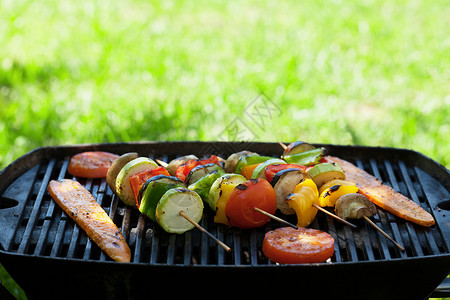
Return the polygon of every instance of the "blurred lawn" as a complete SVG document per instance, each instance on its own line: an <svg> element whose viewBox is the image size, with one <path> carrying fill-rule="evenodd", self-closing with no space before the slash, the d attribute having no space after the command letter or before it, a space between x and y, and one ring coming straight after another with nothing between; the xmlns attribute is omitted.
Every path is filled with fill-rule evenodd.
<svg viewBox="0 0 450 300"><path fill-rule="evenodd" d="M414 149L450 168L450 34L450 1L425 1L415 0L393 1L362 0L356 1L137 1L44 1L0 0L0 169L28 151L40 146L80 143L153 140L216 140L237 118L250 129L255 139L267 141L286 141L301 140L322 143L375 145ZM246 113L245 108L259 93L264 93L279 110L261 128Z"/></svg>

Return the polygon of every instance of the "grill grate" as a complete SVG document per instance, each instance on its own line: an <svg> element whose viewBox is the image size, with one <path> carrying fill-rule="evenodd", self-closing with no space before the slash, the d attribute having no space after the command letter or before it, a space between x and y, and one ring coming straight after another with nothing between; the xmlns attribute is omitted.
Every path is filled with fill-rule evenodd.
<svg viewBox="0 0 450 300"><path fill-rule="evenodd" d="M127 207L111 192L104 179L78 179L89 190L122 231L130 247L132 254L131 261L139 264L162 265L194 265L235 266L244 265L257 266L274 264L262 254L261 248L264 233L281 225L272 220L262 228L242 230L214 223L212 212L206 206L201 225L232 248L231 253L227 253L199 231L194 229L182 235L169 234L161 230L156 224L139 213L136 208ZM66 258L84 260L111 261L75 224L52 200L46 189L50 179L71 178L67 171L70 156L59 158L44 159L20 176L3 194L2 201L22 201L21 197L25 199L19 222L10 240L2 245L9 252L34 256ZM449 252L447 243L438 226L424 228L398 218L378 208L378 213L374 218L374 222L406 248L403 253L362 220L353 220L359 229L352 229L319 212L311 227L330 233L335 240L335 253L328 263L341 264L351 262L378 261L445 254ZM430 180L419 167L409 165L401 160L377 159L368 157L349 160L407 196L427 210L432 211L427 199L435 196L428 186ZM147 153L149 157L169 161L178 155L158 155ZM278 215L290 222L296 223L295 216Z"/></svg>

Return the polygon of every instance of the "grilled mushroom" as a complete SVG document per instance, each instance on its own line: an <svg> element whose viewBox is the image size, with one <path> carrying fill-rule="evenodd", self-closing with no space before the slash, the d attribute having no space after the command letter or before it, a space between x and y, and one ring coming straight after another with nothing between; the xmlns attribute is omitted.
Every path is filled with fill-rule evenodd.
<svg viewBox="0 0 450 300"><path fill-rule="evenodd" d="M234 173L236 165L240 157L245 156L256 155L258 154L253 152L247 151L242 151L230 155L227 159L224 166L226 172L230 173Z"/></svg>
<svg viewBox="0 0 450 300"><path fill-rule="evenodd" d="M351 193L341 196L337 201L335 207L335 211L338 216L344 219L359 219L365 216L370 217L377 213L375 205L365 196L361 194L357 193Z"/></svg>

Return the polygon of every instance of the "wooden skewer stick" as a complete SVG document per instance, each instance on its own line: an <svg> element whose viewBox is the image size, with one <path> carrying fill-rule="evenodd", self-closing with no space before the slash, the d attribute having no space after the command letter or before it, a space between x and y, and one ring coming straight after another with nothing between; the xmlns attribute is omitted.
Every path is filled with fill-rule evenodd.
<svg viewBox="0 0 450 300"><path fill-rule="evenodd" d="M185 212L181 210L179 213L179 215L183 216L183 217L197 228L202 232L206 234L209 238L213 239L218 245L222 247L225 251L230 252L231 250L231 248L221 241L214 236L196 222L188 216Z"/></svg>
<svg viewBox="0 0 450 300"><path fill-rule="evenodd" d="M283 149L286 149L287 147L285 144L280 141L278 142Z"/></svg>
<svg viewBox="0 0 450 300"><path fill-rule="evenodd" d="M284 224L294 228L294 229L298 229L298 227L297 226L278 217L263 210L256 207L254 207L254 211L255 210L277 221Z"/></svg>
<svg viewBox="0 0 450 300"><path fill-rule="evenodd" d="M377 230L384 236L393 243L397 247L402 251L405 251L405 248L399 244L385 232L379 227L371 220L366 216L364 214L364 219Z"/></svg>
<svg viewBox="0 0 450 300"><path fill-rule="evenodd" d="M169 164L159 159L155 159L156 162L162 166L166 168L168 165Z"/></svg>
<svg viewBox="0 0 450 300"><path fill-rule="evenodd" d="M323 208L318 205L313 203L312 205L319 210L323 212L336 219L345 224L354 228L357 228L357 226L334 214Z"/></svg>

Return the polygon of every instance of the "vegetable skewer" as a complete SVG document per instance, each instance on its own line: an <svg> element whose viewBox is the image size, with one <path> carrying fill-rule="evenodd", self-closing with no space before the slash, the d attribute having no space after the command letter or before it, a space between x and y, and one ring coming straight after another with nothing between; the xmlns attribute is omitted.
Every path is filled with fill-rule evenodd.
<svg viewBox="0 0 450 300"><path fill-rule="evenodd" d="M357 228L357 226L349 222L330 212L319 205L315 203L311 203L311 206L322 212L323 212L341 222L353 228ZM298 142L297 146L299 146L303 147L303 150L308 149L312 149L310 147L314 147L308 144L304 143L300 144ZM279 143L285 151L289 147L287 146L281 142L279 142ZM281 171L279 172L285 173L289 172L287 170L285 171ZM296 171L294 172L302 173L304 173L300 171ZM308 148L306 148L305 144L309 146ZM296 198L291 196L290 199ZM301 180L303 181L304 179L308 179L309 178L305 178ZM289 203L289 200L285 202ZM283 209L284 212L287 209Z"/></svg>

